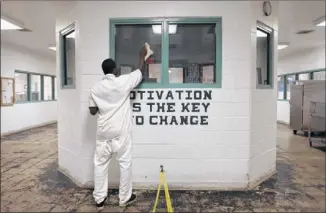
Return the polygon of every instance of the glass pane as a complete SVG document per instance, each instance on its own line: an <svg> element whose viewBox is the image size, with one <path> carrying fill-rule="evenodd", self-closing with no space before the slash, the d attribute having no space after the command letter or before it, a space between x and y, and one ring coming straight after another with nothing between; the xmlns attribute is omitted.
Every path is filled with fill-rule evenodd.
<svg viewBox="0 0 326 213"><path fill-rule="evenodd" d="M118 71L121 75L130 73L132 70L136 69L138 62L139 54L140 50L145 43L146 42L150 44L151 48L154 52L154 54L144 67L144 82L158 83L161 82L161 39L161 25L156 25L144 24L142 25L116 25L115 46L115 58Z"/></svg>
<svg viewBox="0 0 326 213"><path fill-rule="evenodd" d="M298 75L300 81L301 80L309 80L309 73L303 73Z"/></svg>
<svg viewBox="0 0 326 213"><path fill-rule="evenodd" d="M46 76L44 76L44 100L52 100L52 77Z"/></svg>
<svg viewBox="0 0 326 213"><path fill-rule="evenodd" d="M65 55L65 68L64 85L73 85L74 81L75 71L75 31L72 31L65 35L64 36Z"/></svg>
<svg viewBox="0 0 326 213"><path fill-rule="evenodd" d="M28 75L25 73L15 73L15 98L16 102L23 101L28 101Z"/></svg>
<svg viewBox="0 0 326 213"><path fill-rule="evenodd" d="M55 76L54 79L54 99L57 100L57 81Z"/></svg>
<svg viewBox="0 0 326 213"><path fill-rule="evenodd" d="M284 99L284 77L282 76L283 77L278 77L278 99Z"/></svg>
<svg viewBox="0 0 326 213"><path fill-rule="evenodd" d="M31 100L33 101L37 101L41 100L41 76L39 75L31 75Z"/></svg>
<svg viewBox="0 0 326 213"><path fill-rule="evenodd" d="M257 74L257 84L260 85L268 85L270 84L269 79L269 44L270 34L258 28L257 29L257 39L256 48L257 54L256 58Z"/></svg>
<svg viewBox="0 0 326 213"><path fill-rule="evenodd" d="M169 25L169 83L206 83L211 84L216 82L215 76L216 54L216 43L215 24L179 24L175 25Z"/></svg>
<svg viewBox="0 0 326 213"><path fill-rule="evenodd" d="M326 71L321 71L319 72L314 72L313 75L313 79L316 80L326 80Z"/></svg>
<svg viewBox="0 0 326 213"><path fill-rule="evenodd" d="M286 76L286 82L287 80L286 85L287 96L286 94L287 100L290 100L290 91L291 93L290 89L290 85L293 84L295 84L296 80L295 82L295 75L288 75L290 76Z"/></svg>

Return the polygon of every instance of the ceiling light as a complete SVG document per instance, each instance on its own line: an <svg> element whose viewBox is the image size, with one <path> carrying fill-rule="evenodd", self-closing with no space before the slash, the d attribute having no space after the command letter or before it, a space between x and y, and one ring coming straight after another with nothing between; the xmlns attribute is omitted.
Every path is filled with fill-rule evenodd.
<svg viewBox="0 0 326 213"><path fill-rule="evenodd" d="M288 45L278 45L278 50L280 50L288 47Z"/></svg>
<svg viewBox="0 0 326 213"><path fill-rule="evenodd" d="M314 21L315 25L318 26L325 26L325 16L324 16L322 17L321 17Z"/></svg>
<svg viewBox="0 0 326 213"><path fill-rule="evenodd" d="M318 24L315 26L325 26L325 21L323 21Z"/></svg>
<svg viewBox="0 0 326 213"><path fill-rule="evenodd" d="M169 25L169 34L176 34L177 29L177 25Z"/></svg>
<svg viewBox="0 0 326 213"><path fill-rule="evenodd" d="M284 49L288 47L289 45L289 43L283 42L279 42L278 45L278 50Z"/></svg>
<svg viewBox="0 0 326 213"><path fill-rule="evenodd" d="M66 38L75 38L75 31L70 32L72 33L67 34Z"/></svg>
<svg viewBox="0 0 326 213"><path fill-rule="evenodd" d="M162 32L162 25L152 25L152 29L154 34L161 34ZM169 25L169 34L176 34L177 29L177 25Z"/></svg>
<svg viewBox="0 0 326 213"><path fill-rule="evenodd" d="M267 34L259 30L256 31L256 36L259 37L267 37Z"/></svg>
<svg viewBox="0 0 326 213"><path fill-rule="evenodd" d="M52 50L55 51L56 51L56 46L52 46L48 48Z"/></svg>
<svg viewBox="0 0 326 213"><path fill-rule="evenodd" d="M4 20L6 19L1 18L1 30L22 30L23 28L17 24L16 24L12 21Z"/></svg>

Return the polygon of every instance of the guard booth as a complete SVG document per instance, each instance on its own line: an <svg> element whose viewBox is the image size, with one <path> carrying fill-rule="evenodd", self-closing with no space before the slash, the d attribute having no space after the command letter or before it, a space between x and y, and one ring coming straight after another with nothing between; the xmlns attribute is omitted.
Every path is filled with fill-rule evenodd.
<svg viewBox="0 0 326 213"><path fill-rule="evenodd" d="M59 169L82 187L93 187L93 157L95 145L96 125L96 116L89 115L88 102L90 88L104 76L100 66L103 60L110 57L116 61L120 74L128 74L133 70L138 58L139 51L144 42L148 42L155 53L153 59L147 66L145 80L131 95L133 110L133 180L134 188L154 188L158 185L159 166L164 165L170 189L189 189L246 190L267 178L275 172L276 152L276 99L277 39L278 25L277 16L278 2L271 2L272 12L266 10L262 1L215 1L199 2L189 1L171 2L151 1L147 2L129 1L78 1L72 7L57 17L56 27L57 45L57 75L59 76L58 105L59 109L58 130ZM117 162L113 161L110 166L109 186L116 187L119 183L119 170ZM67 78L72 79L68 84Z"/></svg>

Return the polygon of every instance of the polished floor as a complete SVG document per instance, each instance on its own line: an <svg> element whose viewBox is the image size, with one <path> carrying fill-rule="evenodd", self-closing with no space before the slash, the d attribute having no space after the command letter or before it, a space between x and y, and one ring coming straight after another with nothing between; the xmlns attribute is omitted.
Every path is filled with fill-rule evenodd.
<svg viewBox="0 0 326 213"><path fill-rule="evenodd" d="M190 191L172 191L170 194L175 212L295 212L325 212L325 148L317 144L314 148L310 148L306 137L293 134L286 126L278 125L277 154L277 173L254 190L245 192ZM92 212L96 211L91 194L91 190L78 188L71 182L57 171L57 132L56 125L51 125L35 129L1 138L1 212L15 211L26 212ZM110 190L111 195L108 203L104 210L106 212L151 212L155 198L155 191L137 191L139 198L137 203L127 208L118 208L117 190ZM158 211L163 211L165 204L161 200Z"/></svg>

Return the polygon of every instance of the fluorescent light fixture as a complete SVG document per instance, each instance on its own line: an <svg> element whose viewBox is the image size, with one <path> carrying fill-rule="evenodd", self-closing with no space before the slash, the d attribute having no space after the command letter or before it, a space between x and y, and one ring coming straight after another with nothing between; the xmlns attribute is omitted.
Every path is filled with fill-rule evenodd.
<svg viewBox="0 0 326 213"><path fill-rule="evenodd" d="M288 47L288 45L278 45L278 50L280 50Z"/></svg>
<svg viewBox="0 0 326 213"><path fill-rule="evenodd" d="M154 34L161 34L162 32L162 25L152 25L152 29ZM169 25L169 34L175 34L177 30L177 25Z"/></svg>
<svg viewBox="0 0 326 213"><path fill-rule="evenodd" d="M323 21L318 24L315 26L325 26L325 21Z"/></svg>
<svg viewBox="0 0 326 213"><path fill-rule="evenodd" d="M22 27L12 21L6 20L2 18L1 19L1 30L19 30L23 29Z"/></svg>
<svg viewBox="0 0 326 213"><path fill-rule="evenodd" d="M56 51L56 46L52 46L48 48L52 50L55 51Z"/></svg>
<svg viewBox="0 0 326 213"><path fill-rule="evenodd" d="M65 37L67 38L75 38L75 31L72 32Z"/></svg>
<svg viewBox="0 0 326 213"><path fill-rule="evenodd" d="M325 26L325 16L321 17L314 21L316 26Z"/></svg>
<svg viewBox="0 0 326 213"><path fill-rule="evenodd" d="M289 45L289 43L283 42L279 42L278 45L278 50L284 49L288 47Z"/></svg>
<svg viewBox="0 0 326 213"><path fill-rule="evenodd" d="M169 25L169 34L176 34L177 29L177 25Z"/></svg>
<svg viewBox="0 0 326 213"><path fill-rule="evenodd" d="M256 36L259 37L267 37L267 34L259 30L256 31Z"/></svg>

